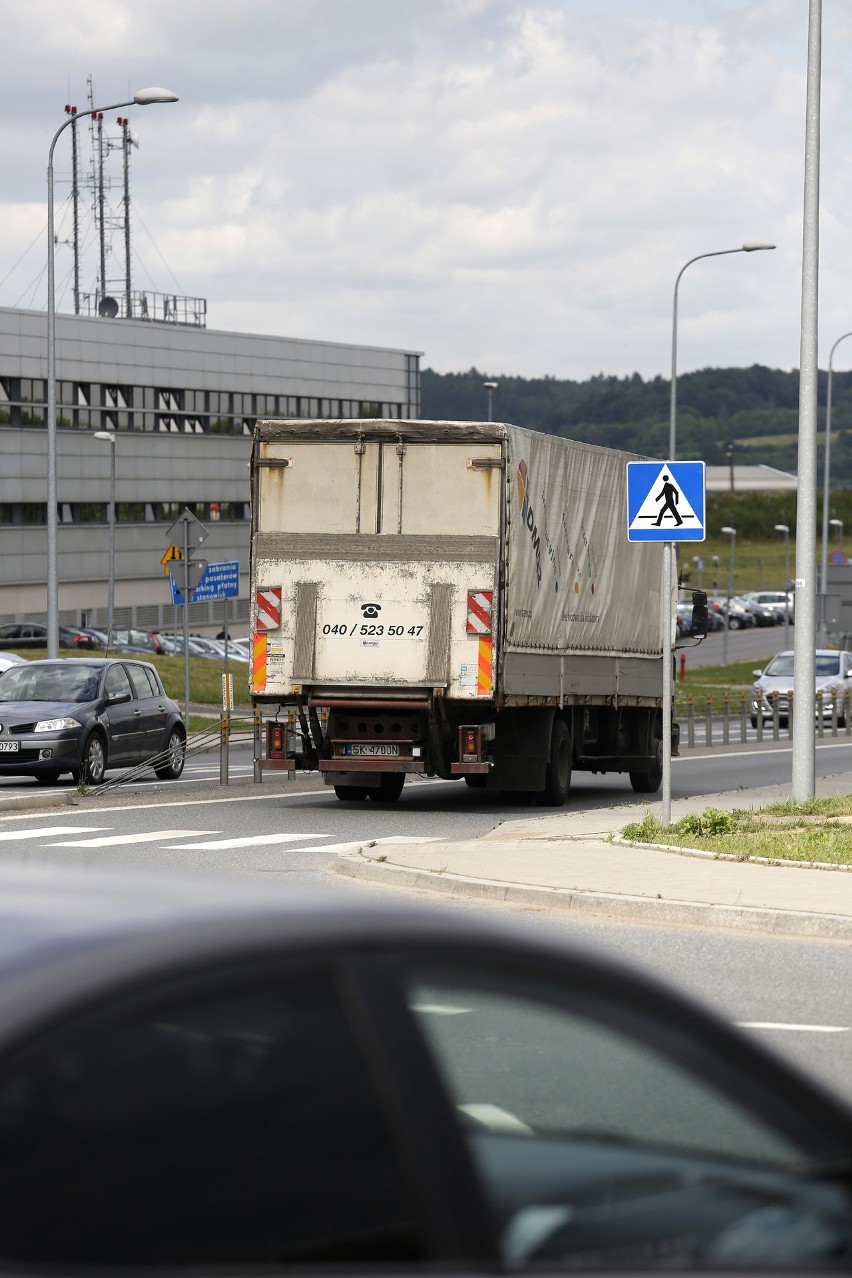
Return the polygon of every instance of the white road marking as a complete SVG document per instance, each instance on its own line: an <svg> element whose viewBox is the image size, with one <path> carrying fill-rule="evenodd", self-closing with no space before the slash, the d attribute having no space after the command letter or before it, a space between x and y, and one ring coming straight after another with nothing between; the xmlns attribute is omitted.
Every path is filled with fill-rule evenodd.
<svg viewBox="0 0 852 1278"><path fill-rule="evenodd" d="M457 1007L452 1005L422 1003L411 1005L411 1010L418 1013L423 1014L450 1016L469 1014L472 1009L464 1007Z"/></svg>
<svg viewBox="0 0 852 1278"><path fill-rule="evenodd" d="M49 843L45 846L54 847L83 848L113 847L159 841L164 838L195 837L200 835L217 833L216 831L202 830L185 830L167 829L133 834L123 834L119 832L102 837L86 840L78 839ZM66 833L73 832L65 830L59 832Z"/></svg>
<svg viewBox="0 0 852 1278"><path fill-rule="evenodd" d="M772 1030L814 1033L838 1033L849 1032L850 1027L844 1026L823 1025L788 1023L764 1022L737 1022L741 1028L763 1030Z"/></svg>
<svg viewBox="0 0 852 1278"><path fill-rule="evenodd" d="M208 841L195 843L184 843L167 845L167 850L177 849L184 850L218 850L292 842L304 839L328 838L332 836L315 833L296 834L292 833L276 833L270 834ZM171 832L165 831L162 837L171 837L183 833L178 831Z"/></svg>
<svg viewBox="0 0 852 1278"><path fill-rule="evenodd" d="M73 826L54 826L32 829L0 832L0 841L15 841L21 839L30 839L52 837L56 835L84 833L108 829L111 827L97 826Z"/></svg>

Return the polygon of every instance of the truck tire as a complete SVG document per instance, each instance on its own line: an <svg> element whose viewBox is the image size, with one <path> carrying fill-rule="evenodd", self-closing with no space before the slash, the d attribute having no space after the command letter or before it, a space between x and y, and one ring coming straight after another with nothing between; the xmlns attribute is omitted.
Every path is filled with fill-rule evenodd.
<svg viewBox="0 0 852 1278"><path fill-rule="evenodd" d="M488 779L486 774L468 774L463 777L466 786L476 789L486 788Z"/></svg>
<svg viewBox="0 0 852 1278"><path fill-rule="evenodd" d="M368 797L372 800L378 802L396 802L399 798L405 782L405 773L396 773L389 772L381 774L381 785L377 788L369 788Z"/></svg>
<svg viewBox="0 0 852 1278"><path fill-rule="evenodd" d="M572 770L572 751L571 736L564 719L557 715L554 719L551 735L549 756L547 765L545 786L538 796L539 803L545 806L563 806L567 798L570 789Z"/></svg>
<svg viewBox="0 0 852 1278"><path fill-rule="evenodd" d="M655 793L659 790L662 779L662 766L661 761L657 760L645 770L639 771L631 771L629 775L633 792L646 794Z"/></svg>
<svg viewBox="0 0 852 1278"><path fill-rule="evenodd" d="M361 801L366 799L367 795L367 787L343 784L333 786L336 795L340 800L347 801Z"/></svg>

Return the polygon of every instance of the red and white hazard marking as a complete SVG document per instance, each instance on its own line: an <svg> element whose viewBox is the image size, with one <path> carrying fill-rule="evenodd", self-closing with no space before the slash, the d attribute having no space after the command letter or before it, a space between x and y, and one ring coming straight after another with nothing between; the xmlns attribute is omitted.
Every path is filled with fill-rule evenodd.
<svg viewBox="0 0 852 1278"><path fill-rule="evenodd" d="M281 602L282 588L260 588L256 593L256 630L265 631L279 627L281 623Z"/></svg>
<svg viewBox="0 0 852 1278"><path fill-rule="evenodd" d="M491 619L493 592L489 591L468 592L467 603L467 616L466 631L470 634L491 634L492 628Z"/></svg>

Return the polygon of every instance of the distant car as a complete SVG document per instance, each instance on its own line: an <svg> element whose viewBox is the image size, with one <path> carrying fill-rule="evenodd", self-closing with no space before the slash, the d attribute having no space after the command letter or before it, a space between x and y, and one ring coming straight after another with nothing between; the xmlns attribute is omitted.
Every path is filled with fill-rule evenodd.
<svg viewBox="0 0 852 1278"><path fill-rule="evenodd" d="M718 596L708 600L708 607L714 609L722 620L722 628L724 628L724 619L727 614L728 628L733 631L749 627L755 625L755 618L751 612L737 603L733 596L729 602L725 596Z"/></svg>
<svg viewBox="0 0 852 1278"><path fill-rule="evenodd" d="M239 881L4 862L0 869L3 933L0 949L0 1248L9 1274L465 1274L631 1272L813 1273L844 1269L852 1248L852 1115L846 1105L693 1002L607 957L500 921Z"/></svg>
<svg viewBox="0 0 852 1278"><path fill-rule="evenodd" d="M773 718L773 694L777 695L777 707L780 723L787 723L789 707L789 693L793 691L795 708L794 652L790 650L777 653L763 670L754 670L755 680L752 690L751 723L756 728L759 715L764 720ZM822 714L825 719L833 716L833 701L837 702L838 724L845 727L845 693L852 690L852 651L820 649L815 652L815 690L822 693Z"/></svg>
<svg viewBox="0 0 852 1278"><path fill-rule="evenodd" d="M53 783L64 773L93 786L102 782L107 771L149 762L158 778L177 779L183 771L186 735L179 705L166 695L155 667L145 662L94 657L28 661L0 672L0 775L29 775L44 783Z"/></svg>
<svg viewBox="0 0 852 1278"><path fill-rule="evenodd" d="M26 649L47 647L47 625L35 622L23 622L0 625L0 649ZM65 649L95 649L100 646L94 636L79 628L61 625L58 628L59 647Z"/></svg>
<svg viewBox="0 0 852 1278"><path fill-rule="evenodd" d="M158 635L154 632L138 628L122 628L113 630L109 640L109 651L119 651L148 652L152 654L163 653L165 649Z"/></svg>
<svg viewBox="0 0 852 1278"><path fill-rule="evenodd" d="M750 593L745 597L760 604L772 606L781 612L783 621L785 612L788 612L790 624L794 624L794 596L792 592L788 593L781 591L759 591Z"/></svg>

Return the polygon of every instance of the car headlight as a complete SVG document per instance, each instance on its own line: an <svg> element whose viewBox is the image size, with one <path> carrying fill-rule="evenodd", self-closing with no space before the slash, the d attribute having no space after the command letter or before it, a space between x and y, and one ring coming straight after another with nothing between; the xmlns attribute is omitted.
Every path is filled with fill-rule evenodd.
<svg viewBox="0 0 852 1278"><path fill-rule="evenodd" d="M53 719L43 720L36 723L34 730L36 733L41 732L48 732L80 728L81 724L74 717L63 717Z"/></svg>

